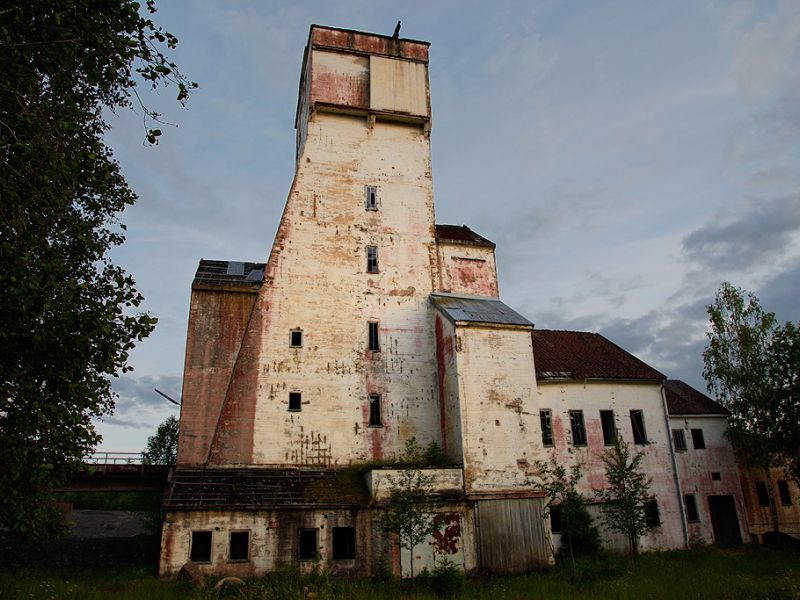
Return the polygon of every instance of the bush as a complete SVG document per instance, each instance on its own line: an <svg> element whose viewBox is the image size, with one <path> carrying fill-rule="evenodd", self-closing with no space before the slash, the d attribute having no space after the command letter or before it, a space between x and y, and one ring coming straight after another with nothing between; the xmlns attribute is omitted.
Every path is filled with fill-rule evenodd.
<svg viewBox="0 0 800 600"><path fill-rule="evenodd" d="M465 577L462 571L453 562L445 558L438 561L429 579L431 588L438 597L448 598L457 596L462 592L465 585Z"/></svg>
<svg viewBox="0 0 800 600"><path fill-rule="evenodd" d="M600 549L600 537L598 529L593 524L592 517L588 512L581 497L568 495L561 506L562 530L562 543L559 554L567 553L571 552L573 557L590 556L597 554Z"/></svg>

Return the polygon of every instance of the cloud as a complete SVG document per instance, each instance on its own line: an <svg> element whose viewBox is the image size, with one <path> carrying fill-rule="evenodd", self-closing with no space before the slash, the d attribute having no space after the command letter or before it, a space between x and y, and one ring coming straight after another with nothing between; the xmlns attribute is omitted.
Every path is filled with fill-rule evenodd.
<svg viewBox="0 0 800 600"><path fill-rule="evenodd" d="M138 429L152 429L161 422L166 414L174 413L177 408L155 392L155 387L180 402L181 392L181 377L176 374L171 374L152 376L134 376L127 373L112 381L112 388L119 395L113 415L102 418L103 422L120 427Z"/></svg>

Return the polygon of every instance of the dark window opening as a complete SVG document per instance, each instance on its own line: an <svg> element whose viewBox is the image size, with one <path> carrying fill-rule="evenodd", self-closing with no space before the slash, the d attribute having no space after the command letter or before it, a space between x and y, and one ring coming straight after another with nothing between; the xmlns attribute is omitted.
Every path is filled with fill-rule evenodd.
<svg viewBox="0 0 800 600"><path fill-rule="evenodd" d="M378 250L377 246L367 246L367 273L379 273L378 262Z"/></svg>
<svg viewBox="0 0 800 600"><path fill-rule="evenodd" d="M785 506L791 506L792 502L788 484L786 480L778 480L777 485L781 502Z"/></svg>
<svg viewBox="0 0 800 600"><path fill-rule="evenodd" d="M300 392L289 392L289 411L301 411L302 397Z"/></svg>
<svg viewBox="0 0 800 600"><path fill-rule="evenodd" d="M647 500L644 507L645 511L645 518L646 526L650 528L661 526L659 507L656 498L652 498Z"/></svg>
<svg viewBox="0 0 800 600"><path fill-rule="evenodd" d="M552 415L550 409L545 409L540 411L540 421L542 437L542 442L543 446L553 446Z"/></svg>
<svg viewBox="0 0 800 600"><path fill-rule="evenodd" d="M332 532L332 558L335 560L342 560L355 559L356 555L355 534L355 527L333 527Z"/></svg>
<svg viewBox="0 0 800 600"><path fill-rule="evenodd" d="M756 490L760 507L770 507L770 501L768 492L766 484L762 481L758 481L756 484Z"/></svg>
<svg viewBox="0 0 800 600"><path fill-rule="evenodd" d="M695 496L692 494L688 494L684 496L684 500L687 516L687 520L690 522L699 522L699 516Z"/></svg>
<svg viewBox="0 0 800 600"><path fill-rule="evenodd" d="M562 530L562 517L561 508L554 506L549 509L550 517L551 533L560 533Z"/></svg>
<svg viewBox="0 0 800 600"><path fill-rule="evenodd" d="M643 411L641 410L631 410L630 417L632 427L634 443L638 445L643 445L648 443L646 433L644 422Z"/></svg>
<svg viewBox="0 0 800 600"><path fill-rule="evenodd" d="M720 481L721 479L721 472L712 472L711 475L712 480L715 481Z"/></svg>
<svg viewBox="0 0 800 600"><path fill-rule="evenodd" d="M575 411L569 411L573 445L578 446L583 446L587 443L583 412L580 409Z"/></svg>
<svg viewBox="0 0 800 600"><path fill-rule="evenodd" d="M381 408L381 395L369 395L369 427L382 427Z"/></svg>
<svg viewBox="0 0 800 600"><path fill-rule="evenodd" d="M302 330L291 330L290 343L290 347L302 347Z"/></svg>
<svg viewBox="0 0 800 600"><path fill-rule="evenodd" d="M601 410L600 414L604 443L607 446L613 445L616 434L616 427L614 418L614 414L612 410Z"/></svg>
<svg viewBox="0 0 800 600"><path fill-rule="evenodd" d="M192 533L190 549L190 560L194 562L211 562L212 537L212 531L193 531Z"/></svg>
<svg viewBox="0 0 800 600"><path fill-rule="evenodd" d="M694 449L706 449L704 438L703 429L691 429L691 433L693 444Z"/></svg>
<svg viewBox="0 0 800 600"><path fill-rule="evenodd" d="M368 210L377 210L377 186L365 186L365 208Z"/></svg>
<svg viewBox="0 0 800 600"><path fill-rule="evenodd" d="M687 449L685 434L684 429L672 429L672 435L674 447L676 451L686 451Z"/></svg>
<svg viewBox="0 0 800 600"><path fill-rule="evenodd" d="M229 554L229 561L249 561L249 531L235 531L230 533Z"/></svg>
<svg viewBox="0 0 800 600"><path fill-rule="evenodd" d="M317 529L299 529L298 556L299 560L315 560L318 558L317 547Z"/></svg>
<svg viewBox="0 0 800 600"><path fill-rule="evenodd" d="M378 334L379 330L379 323L375 322L369 322L368 325L369 351L370 350L375 352L380 351L379 338Z"/></svg>

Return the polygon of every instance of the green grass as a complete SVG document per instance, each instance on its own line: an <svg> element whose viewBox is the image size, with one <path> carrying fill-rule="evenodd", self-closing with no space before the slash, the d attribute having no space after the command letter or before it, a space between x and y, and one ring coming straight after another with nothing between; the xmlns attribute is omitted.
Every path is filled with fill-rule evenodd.
<svg viewBox="0 0 800 600"><path fill-rule="evenodd" d="M456 597L492 600L503 598L526 599L545 598L552 600L579 598L633 600L726 598L731 599L800 599L800 556L797 552L763 547L744 547L730 550L712 548L683 552L655 553L642 555L633 560L623 557L603 557L579 561L575 579L565 565L547 571L521 576L467 581ZM92 570L20 570L13 572L0 569L0 598L131 599L208 599L220 597L213 589L213 580L204 588L185 581L159 581L149 568L104 569L100 567ZM229 597L256 599L346 598L395 600L399 598L427 599L436 597L431 580L381 582L367 579L333 579L324 574L302 577L292 572L282 572L252 581Z"/></svg>

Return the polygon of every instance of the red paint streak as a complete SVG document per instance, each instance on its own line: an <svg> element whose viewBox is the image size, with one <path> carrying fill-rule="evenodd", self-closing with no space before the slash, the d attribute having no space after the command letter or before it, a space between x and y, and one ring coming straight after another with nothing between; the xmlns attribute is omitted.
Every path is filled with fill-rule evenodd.
<svg viewBox="0 0 800 600"><path fill-rule="evenodd" d="M458 552L458 544L462 535L460 518L458 513L452 512L450 513L439 513L434 516L433 523L436 528L433 535L434 539L431 543L436 553L453 555Z"/></svg>
<svg viewBox="0 0 800 600"><path fill-rule="evenodd" d="M485 261L465 260L458 257L453 257L451 261L451 286L454 291L463 292L479 295L498 297L498 293L496 276L494 272Z"/></svg>

